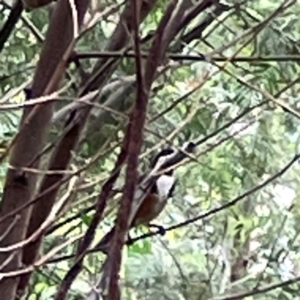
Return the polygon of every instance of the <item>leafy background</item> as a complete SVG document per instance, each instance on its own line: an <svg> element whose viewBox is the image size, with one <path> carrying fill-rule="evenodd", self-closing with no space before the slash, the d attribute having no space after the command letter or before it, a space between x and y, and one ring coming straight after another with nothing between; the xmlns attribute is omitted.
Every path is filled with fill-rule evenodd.
<svg viewBox="0 0 300 300"><path fill-rule="evenodd" d="M186 43L180 36L171 44L165 63L168 67L156 80L151 91L141 164L143 171L147 168L149 159L160 147L171 144L177 147L187 140L205 140L199 146L194 159L186 162L177 169L178 185L174 196L156 222L168 228L188 220L192 221L166 233L163 237L158 235L137 241L133 246L124 248L121 273L122 299L299 299L299 223L300 218L299 195L299 165L296 161L286 173L278 174L299 152L299 60L300 4L296 1L221 1L228 8L208 25L198 38ZM86 213L85 209L94 204L104 181L112 168L118 152L116 144L123 136L125 114L123 108L115 108L120 114L112 113L107 119L98 119L102 109L95 105L84 138L73 158L71 168L78 169L84 166L105 146L116 147L91 165L80 177L80 185L74 187L67 206L45 238L41 255L45 255L55 246L88 229L94 210ZM49 20L49 6L23 14L1 52L0 77L0 153L4 151L18 129L22 109L8 109L6 104L21 104L26 99L21 88L33 75ZM89 16L118 4L120 8L98 21L94 27L81 37L76 46L77 53L101 52L110 38L123 7L120 1L92 1ZM30 283L27 299L53 299L60 282L73 263L73 259L63 259L55 263L47 262L35 272ZM68 299L81 299L98 277L98 271L104 257L100 252L86 256L82 272L73 284ZM141 26L141 37L147 37L155 29L163 14L168 1L159 1ZM124 55L108 84L135 74L134 58ZM61 98L69 99L76 96L81 78L76 67L71 63L65 82L73 78L74 85L62 93ZM116 203L111 198L106 218L98 227L95 242L113 225L114 213L109 211ZM108 99L118 92L123 96L121 105L132 102L135 94L132 85L125 93L122 86L106 95ZM53 120L48 142L55 142L62 129L64 119ZM188 32L213 12L209 10L195 18L179 35L186 38ZM10 11L8 5L0 2L0 17L3 25ZM88 57L80 61L87 72L94 66L95 57ZM73 253L78 245L74 243L60 251L54 258ZM6 160L0 166L0 182L2 191L8 165ZM227 203L250 190L254 191L227 208ZM56 113L67 106L70 100L56 102ZM276 178L263 188L253 189L276 174ZM133 230L133 236L147 232L146 227ZM200 216L217 207L222 209L206 217ZM143 43L141 48L146 52L150 45ZM66 192L67 185L61 189L60 197ZM229 122L233 123L225 129L219 130ZM122 186L122 175L117 185ZM244 116L235 121L243 112Z"/></svg>

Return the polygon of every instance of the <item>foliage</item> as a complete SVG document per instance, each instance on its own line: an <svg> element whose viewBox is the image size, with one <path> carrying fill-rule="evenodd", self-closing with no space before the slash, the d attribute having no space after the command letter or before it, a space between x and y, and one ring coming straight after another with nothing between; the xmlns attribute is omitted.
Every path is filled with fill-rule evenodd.
<svg viewBox="0 0 300 300"><path fill-rule="evenodd" d="M299 286L299 221L300 215L299 196L299 166L297 162L281 173L299 151L299 88L299 20L300 5L295 1L224 1L201 13L179 31L169 47L151 89L141 157L141 170L147 170L150 158L161 148L169 144L179 147L188 139L199 142L196 154L176 169L178 183L174 197L156 221L167 229L165 237L157 235L140 239L130 247L124 247L121 274L122 299L244 299L297 299ZM48 253L86 230L91 226L99 193L114 167L127 124L130 108L136 97L136 86L127 80L136 72L132 47L127 51L106 51L125 4L121 1L103 1L92 11L95 0L86 14L87 20L118 4L118 8L110 12L79 38L75 48L79 56L86 54L80 61L86 72L93 72L96 60L118 52L121 56L116 68L101 87L102 91L112 83L121 82L119 87L110 89L95 102L77 148L72 149L72 159L68 171L84 169L76 175L77 182L72 186L72 179L63 182L56 198L56 204L67 195L68 200L53 224L47 228L39 257L50 256L32 275L28 287L27 299L55 299L58 287L74 263L74 259L51 260L75 253L79 242L72 242L53 255ZM34 11L23 13L1 53L0 76L0 155L2 162L0 169L1 191L5 186L5 174L9 167L6 151L18 131L25 101L23 90L28 80L33 78L49 22L50 8L44 7ZM68 299L81 299L98 279L104 256L98 252L86 255L82 269L69 292ZM77 66L71 63L63 81L64 88L55 104L54 114L75 103L85 82ZM142 53L149 53L152 35L164 15L170 1L158 1L140 27L141 40L149 38L147 43L141 42ZM109 199L104 218L96 229L95 244L115 222L117 197ZM53 150L65 132L65 124L71 110L62 118L52 119L46 146ZM184 42L188 34L205 19L210 17L214 7L224 8L204 29L188 43ZM7 5L0 3L0 19L5 20L10 10ZM52 152L46 150L42 157L41 169L46 168ZM147 228L132 229L132 237L148 232ZM125 178L123 169L115 187L122 188ZM109 107L111 113L104 115L103 103L117 103ZM252 191L228 207L227 204L248 191ZM254 189L270 178L274 178L267 184ZM183 1L197 7L198 3ZM44 173L38 172L40 181Z"/></svg>

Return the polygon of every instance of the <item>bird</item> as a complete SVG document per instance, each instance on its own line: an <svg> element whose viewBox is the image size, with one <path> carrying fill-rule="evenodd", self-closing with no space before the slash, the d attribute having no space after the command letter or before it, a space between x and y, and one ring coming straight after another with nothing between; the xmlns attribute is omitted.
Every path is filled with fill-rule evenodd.
<svg viewBox="0 0 300 300"><path fill-rule="evenodd" d="M131 224L129 224L129 229L131 229L141 225L145 225L149 227L153 227L158 229L158 233L162 235L166 232L162 226L150 223L158 217L165 207L168 201L173 195L177 181L172 168L167 168L165 172L162 169L162 172L156 179L152 185L149 190L149 194L145 197L140 206L133 217ZM102 252L107 255L109 249L110 243L114 235L115 227L113 227L100 241L94 248L93 250ZM162 150L155 156L150 164L150 169L154 169L161 158L174 154L175 150L169 147ZM143 174L138 178L138 183L142 182L142 181L148 174ZM127 244L130 244L130 235L128 234Z"/></svg>

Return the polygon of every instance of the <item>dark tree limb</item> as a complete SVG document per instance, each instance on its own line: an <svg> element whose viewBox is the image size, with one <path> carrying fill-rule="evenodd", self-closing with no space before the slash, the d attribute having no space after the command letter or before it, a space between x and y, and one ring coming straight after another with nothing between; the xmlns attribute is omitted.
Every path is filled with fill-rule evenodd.
<svg viewBox="0 0 300 300"><path fill-rule="evenodd" d="M123 147L119 155L114 168L110 177L106 182L103 187L99 196L96 206L96 210L90 225L86 233L81 242L76 254L76 260L74 264L63 279L58 289L58 292L54 300L60 300L65 299L72 283L79 273L81 269L84 257L87 252L87 250L94 237L94 234L99 223L102 217L103 212L106 206L107 200L111 192L113 186L119 175L121 168L125 161L127 155L126 151Z"/></svg>
<svg viewBox="0 0 300 300"><path fill-rule="evenodd" d="M77 127L76 133L69 136L65 135L58 144L54 152L58 157L60 152L61 153L66 151L63 140L69 138L74 141L79 139L90 113L91 107L82 107L77 110L71 112L66 124L67 127L71 129ZM74 266L64 279L59 289L56 299L63 299L66 297L70 285L81 270L81 263L84 256L84 249L81 254L78 253L78 260ZM95 90L100 92L104 84L116 67L115 61L107 60L97 71L98 77L93 74L92 74L90 79L93 81L97 77L97 85ZM95 220L87 232L86 240L85 238L81 249L88 247L90 242L91 242L90 237L92 238L96 227L95 226L101 220L101 215L98 211L94 216ZM141 8L144 19L150 11L155 1L143 1ZM120 26L122 26L130 21L131 15L128 7L124 9L126 13L121 17ZM85 95L90 89L89 82L79 93L79 96ZM69 161L67 160L59 167L64 170L68 165ZM55 198L48 196L47 201L53 203ZM118 35L123 44L124 36ZM66 148L70 151L74 150L74 146ZM55 184L58 189L60 185L57 181ZM51 194L56 195L57 191ZM97 96L91 101L91 102L95 100ZM72 145L76 145L75 141ZM125 17L130 19L124 19ZM51 160L55 162L55 159ZM125 44L126 46L127 40Z"/></svg>
<svg viewBox="0 0 300 300"><path fill-rule="evenodd" d="M51 93L57 90L66 68L66 59L70 54L74 40L73 31L73 21L69 0L60 0L57 4L52 15L51 21L34 78L31 93L31 97L37 97ZM38 167L40 159L39 154L43 149L49 126L51 124L53 103L49 102L31 107L25 108L19 135L15 145L11 160L11 165L17 167L25 167L30 166L34 168ZM2 217L12 210L21 206L28 202L33 198L36 187L36 174L27 173L23 173L27 181L26 185L23 184L22 189L17 190L14 183L16 171L11 169L8 173L6 186L7 190L3 198L0 217ZM10 235L7 241L2 241L1 246L7 246L23 239L27 235L33 232L33 228L32 223L39 224L38 219L48 213L42 209L48 202L44 198L44 201L38 202L38 207L35 207L35 212L30 219L31 211L31 207L29 207L21 213L22 217L22 222L18 223L15 234ZM78 26L81 24L88 5L88 1L84 2L77 0L75 2L78 14ZM36 251L30 252L25 249L23 257L23 262L30 263L34 262ZM29 279L29 275L21 278L18 288L18 295L23 294ZM17 280L14 284L9 284L10 295L3 298L10 299L15 292ZM9 218L0 224L0 233L9 221L10 222ZM16 260L15 264L19 265L21 254ZM30 217L29 231L26 232L29 219ZM0 288L6 288L3 283ZM39 244L39 240L36 245L38 250ZM16 268L13 264L9 268ZM60 28L64 28L63 32Z"/></svg>
<svg viewBox="0 0 300 300"><path fill-rule="evenodd" d="M103 265L103 273L97 285L100 291L107 291L102 295L108 300L119 300L120 294L118 283L118 274L120 269L122 248L124 244L127 233L128 226L140 205L147 190L151 184L151 178L145 179L144 185L138 193L135 191L136 183L138 158L138 154L141 148L143 128L145 121L148 102L148 95L156 73L157 68L161 62L168 46L170 42L176 33L178 21L182 19L186 8L184 1L177 6L177 1L171 1L167 8L155 34L146 65L144 74L142 75L139 68L141 57L139 48L137 45L139 37L135 36L135 42L137 77L137 96L134 109L130 117L130 121L127 130L129 139L128 150L128 162L126 176L125 187L118 214L115 233L107 258ZM86 299L90 300L98 298L93 290Z"/></svg>

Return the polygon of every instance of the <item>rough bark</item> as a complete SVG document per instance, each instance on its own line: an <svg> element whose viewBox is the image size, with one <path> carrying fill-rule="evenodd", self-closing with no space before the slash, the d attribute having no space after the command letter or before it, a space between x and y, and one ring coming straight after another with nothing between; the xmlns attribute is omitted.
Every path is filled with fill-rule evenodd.
<svg viewBox="0 0 300 300"><path fill-rule="evenodd" d="M38 168L40 159L36 159L44 146L52 116L52 110L53 102L48 102L24 109L18 136L12 150L10 161L10 165L14 167L8 170L0 212L0 217L2 217L26 203L32 198L36 189L37 178L35 174L22 171L22 167ZM65 70L66 60L73 36L72 18L68 0L61 0L57 5L52 15L51 22L46 37L33 81L31 97L38 97L56 91L63 76ZM0 243L1 247L9 246L18 242L25 238L28 223L31 213L31 207L23 210L19 215L6 218L0 225L1 240ZM2 267L1 272L18 269L21 264L22 251L20 249L14 252L0 253L0 264ZM8 300L15 298L18 282L18 278L10 278L1 280L0 289L1 298ZM83 11L80 7L86 7L86 3L79 0L76 0L79 16ZM63 32L61 28L65 29Z"/></svg>

